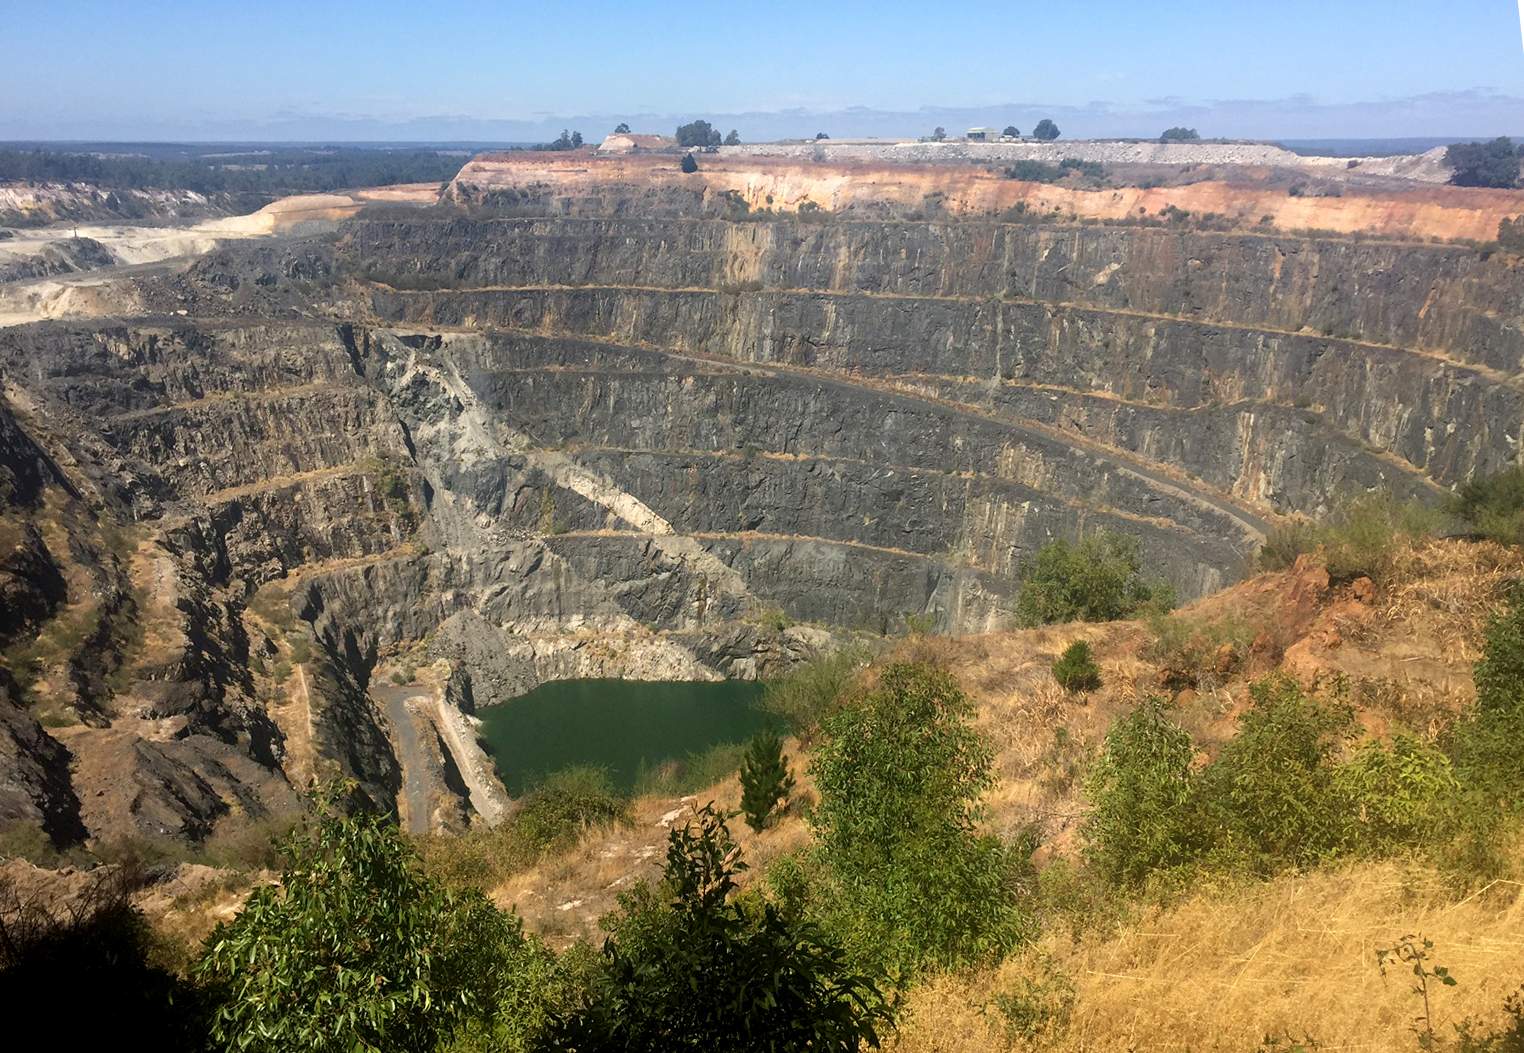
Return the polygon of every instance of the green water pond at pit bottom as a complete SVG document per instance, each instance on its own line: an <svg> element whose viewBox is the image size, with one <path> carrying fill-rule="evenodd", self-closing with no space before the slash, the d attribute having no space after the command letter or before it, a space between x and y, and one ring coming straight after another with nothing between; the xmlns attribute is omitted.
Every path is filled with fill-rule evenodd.
<svg viewBox="0 0 1524 1053"><path fill-rule="evenodd" d="M590 765L606 769L617 790L632 791L641 772L723 743L742 741L773 725L773 720L758 707L764 686L752 681L680 682L581 679L549 682L516 699L477 711L481 722L478 732L511 796L519 796L533 788L546 774L571 766Z"/></svg>

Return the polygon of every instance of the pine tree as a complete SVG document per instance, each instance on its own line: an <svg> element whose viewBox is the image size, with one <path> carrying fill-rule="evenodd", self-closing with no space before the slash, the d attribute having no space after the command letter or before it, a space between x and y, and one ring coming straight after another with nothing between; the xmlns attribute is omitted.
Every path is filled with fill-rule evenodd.
<svg viewBox="0 0 1524 1053"><path fill-rule="evenodd" d="M765 826L779 800L787 797L795 782L782 752L782 742L776 734L765 733L754 738L748 746L741 768L742 799L741 806L748 825L759 833Z"/></svg>

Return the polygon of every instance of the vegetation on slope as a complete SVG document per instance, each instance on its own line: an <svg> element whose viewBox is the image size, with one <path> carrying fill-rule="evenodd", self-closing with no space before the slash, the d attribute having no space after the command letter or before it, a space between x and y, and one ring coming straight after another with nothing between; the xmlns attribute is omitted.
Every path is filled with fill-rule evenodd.
<svg viewBox="0 0 1524 1053"><path fill-rule="evenodd" d="M567 931L554 951L477 893L524 873L547 885L603 859L631 811L589 772L561 777L501 829L427 844L420 859L388 822L326 814L284 846L284 876L209 938L175 994L225 1045L248 1034L252 1049L331 1004L358 1049L851 1048L883 1040L902 1050L974 1048L1308 1048L1412 1028L1414 1047L1497 1052L1518 1048L1519 1018L1504 1005L1524 976L1507 968L1523 904L1517 858L1524 812L1524 597L1520 556L1491 542L1426 542L1403 515L1359 514L1312 525L1294 567L1152 622L1068 623L978 640L908 638L896 660L859 674L857 660L829 660L776 688L771 704L814 742L789 810L742 840L726 824L742 788L730 780L673 825L659 881L625 880L599 950ZM1078 558L1070 548L1056 589L1079 609L1104 611L1136 568L1107 545ZM1438 980L1421 1007L1394 975L1383 987L1376 951L1395 948ZM1080 642L1101 686L1079 695L1054 682L1053 657ZM1348 546L1354 570L1379 567L1379 596L1341 582L1316 560ZM1445 687L1381 686L1383 654ZM760 776L784 770L782 751L762 743L748 766ZM1475 658L1474 683L1448 679Z"/></svg>

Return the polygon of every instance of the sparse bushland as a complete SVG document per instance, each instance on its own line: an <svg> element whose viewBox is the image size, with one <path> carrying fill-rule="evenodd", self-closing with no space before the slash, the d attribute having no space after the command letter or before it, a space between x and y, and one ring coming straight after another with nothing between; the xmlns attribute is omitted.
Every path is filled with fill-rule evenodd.
<svg viewBox="0 0 1524 1053"><path fill-rule="evenodd" d="M0 149L0 182L84 182L109 189L182 189L205 193L231 192L267 195L330 191L356 187L419 182L441 183L450 180L465 162L460 154L442 150L405 150L334 146L291 146L265 151L258 165L228 165L223 150L187 147L180 150L185 156L154 157L134 155L105 156L86 151Z"/></svg>
<svg viewBox="0 0 1524 1053"><path fill-rule="evenodd" d="M846 1052L879 1045L879 1033L889 1020L890 1008L874 979L853 969L841 948L817 925L757 896L739 894L735 879L746 867L721 815L707 805L669 835L664 875L659 889L643 884L620 897L620 911L604 922L609 932L598 971L579 1005L558 1017L545 1048L569 1051L619 1049L636 1051L693 1050L813 1049Z"/></svg>
<svg viewBox="0 0 1524 1053"><path fill-rule="evenodd" d="M829 931L840 936L854 960L906 979L930 969L997 960L1029 931L1020 896L1026 863L1022 850L980 830L984 796L993 783L991 749L971 723L973 705L949 675L924 665L894 664L882 670L877 685L827 717L810 766L819 800L809 820L816 840L804 870L812 878L806 910L821 917Z"/></svg>
<svg viewBox="0 0 1524 1053"><path fill-rule="evenodd" d="M1438 744L1399 728L1383 740L1356 741L1358 729L1353 710L1337 686L1331 698L1314 695L1285 676L1270 676L1253 685L1251 704L1239 718L1237 732L1206 767L1196 765L1197 746L1158 700L1148 700L1112 726L1086 784L1093 808L1083 827L1087 861L1108 879L1128 886L1185 867L1263 875L1288 867L1305 867L1347 855L1377 855L1413 850L1429 852L1467 878L1492 877L1500 867L1495 852L1515 832L1524 804L1524 765L1516 745L1524 738L1524 600L1517 595L1488 628L1482 659L1477 664L1475 709L1456 720Z"/></svg>
<svg viewBox="0 0 1524 1053"><path fill-rule="evenodd" d="M1384 492L1345 500L1322 520L1293 519L1273 528L1259 552L1259 566L1266 570L1285 569L1303 554L1315 554L1325 562L1331 579L1341 582L1367 576L1379 584L1386 579L1401 548L1436 532L1445 524L1442 512L1414 501L1400 502Z"/></svg>
<svg viewBox="0 0 1524 1053"><path fill-rule="evenodd" d="M1053 664L1053 675L1058 684L1069 692L1082 693L1095 690L1101 686L1101 673L1092 656L1089 644L1081 639L1070 644Z"/></svg>
<svg viewBox="0 0 1524 1053"><path fill-rule="evenodd" d="M902 643L901 653L931 650L980 695L979 722L953 679L923 666L810 668L788 710L819 730L799 805L745 839L748 860L773 859L764 876L708 905L702 923L671 886L636 889L608 923L616 954L577 946L556 956L502 952L515 977L495 1016L474 1012L454 1030L453 1050L516 1049L545 1024L584 1041L538 1048L584 1048L615 1035L628 1048L682 1048L717 1025L719 992L779 946L777 932L806 933L822 960L903 1001L893 1045L902 1052L1157 1047L1175 1039L1192 1048L1253 1049L1266 1033L1329 1049L1401 1030L1409 1018L1405 983L1382 984L1370 949L1404 932L1427 932L1461 984L1434 999L1434 1048L1463 1053L1515 1052L1519 1029L1497 1011L1506 989L1475 990L1482 974L1517 983L1498 947L1516 939L1523 776L1517 754L1524 694L1524 611L1510 599L1482 632L1478 611L1497 603L1500 579L1519 576L1515 555L1494 544L1397 544L1391 589L1367 615L1379 628L1347 629L1339 655L1375 643L1369 633L1406 631L1393 612L1416 605L1444 623L1465 658L1480 651L1475 707L1458 713L1464 694L1431 711L1365 710L1375 737L1351 719L1357 684L1333 675L1303 686L1278 675L1259 680L1248 699L1241 667L1218 673L1214 640L1239 646L1252 633L1237 608L1216 602L1146 623L1083 630L1109 675L1084 706L1056 689L1043 655L1073 629ZM542 804L545 835L509 823L450 841L449 858L427 841L424 873L443 886L499 888L515 869L543 895L540 879L599 859L626 831L597 832L611 820L596 779L581 777ZM1041 778L1026 766L1068 769L1067 782L1087 788L1088 808L1069 791L1035 798L1039 812L1053 806L1040 870L1026 864L1028 799L1009 780ZM1220 693L1130 704L1131 692L1176 665L1222 680ZM682 832L687 857L710 841L726 869L730 834L702 821ZM1433 550L1449 552L1438 581L1413 582ZM777 974L806 1003L818 991L789 970ZM1040 740L1007 723L1018 712L1043 722ZM1078 858L1052 835L1079 820ZM1275 596L1273 579L1245 585L1245 596ZM736 801L733 763L714 792ZM1489 575L1485 588L1457 581L1481 568ZM773 935L760 935L765 906L776 911ZM652 802L635 803L642 827L655 817ZM817 1035L844 1024L828 1011ZM699 974L698 1001L679 994ZM878 1037L890 1026L882 1015L869 1018ZM1236 713L1237 733L1224 740L1223 724ZM731 1029L761 1025L728 1015Z"/></svg>
<svg viewBox="0 0 1524 1053"><path fill-rule="evenodd" d="M1071 175L1076 175L1085 180L1098 183L1104 181L1107 175L1106 167L1099 162L1086 161L1068 156L1056 164L1028 159L1018 161L1002 170L1005 178L1020 181L1044 183L1055 183Z"/></svg>
<svg viewBox="0 0 1524 1053"><path fill-rule="evenodd" d="M1524 546L1524 466L1515 466L1497 473L1476 478L1462 484L1446 505L1446 511L1473 527L1478 534L1503 544Z"/></svg>
<svg viewBox="0 0 1524 1053"><path fill-rule="evenodd" d="M1144 620L1153 640L1144 648L1144 655L1160 667L1160 683L1171 689L1194 688L1213 689L1237 672L1256 633L1250 623L1231 613L1212 618L1175 613L1152 613Z"/></svg>
<svg viewBox="0 0 1524 1053"><path fill-rule="evenodd" d="M568 847L589 830L627 822L628 801L614 791L606 772L592 767L574 767L550 774L523 799L516 814L495 828L478 827L460 835L430 836L421 840L420 850L427 873L450 886L490 890L515 873L533 864L547 853Z"/></svg>
<svg viewBox="0 0 1524 1053"><path fill-rule="evenodd" d="M1015 606L1020 624L1030 626L1069 621L1112 621L1150 610L1168 610L1174 606L1174 590L1169 584L1147 578L1142 571L1143 562L1140 547L1134 538L1103 531L1085 536L1075 543L1060 539L1045 544L1032 559L1023 563L1021 571L1022 582Z"/></svg>
<svg viewBox="0 0 1524 1053"><path fill-rule="evenodd" d="M412 849L391 820L375 815L342 816L335 811L336 793L320 793L311 825L285 839L280 884L256 889L235 919L213 931L192 971L208 1002L210 1039L214 1047L253 1050L405 1050L425 1053L470 1030L492 1034L496 1048L526 1049L550 1013L544 981L554 962L513 915L500 912L479 892L450 890L427 877Z"/></svg>
<svg viewBox="0 0 1524 1053"><path fill-rule="evenodd" d="M869 661L870 654L861 647L846 647L796 667L784 676L769 682L765 687L761 702L762 708L783 722L789 731L803 742L811 742L821 722L835 709L858 675Z"/></svg>

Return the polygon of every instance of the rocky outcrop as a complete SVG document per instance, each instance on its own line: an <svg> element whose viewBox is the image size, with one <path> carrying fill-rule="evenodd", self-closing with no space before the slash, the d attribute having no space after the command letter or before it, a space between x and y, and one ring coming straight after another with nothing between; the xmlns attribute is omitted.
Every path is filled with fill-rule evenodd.
<svg viewBox="0 0 1524 1053"><path fill-rule="evenodd" d="M344 775L374 806L456 817L485 794L460 711L505 700L558 676L769 677L849 636L877 638L928 625L956 633L1009 624L1023 564L1045 542L1105 527L1137 537L1150 568L1192 598L1234 581L1280 516L1323 509L1346 493L1378 489L1427 500L1469 476L1517 462L1524 410L1521 273L1512 258L1470 247L1255 230L1088 224L981 209L985 173L934 173L968 194L930 208L906 168L874 202L867 182L836 172L839 214L824 217L772 193L807 176L780 168L632 181L660 160L526 175L521 161L481 163L454 186L455 208L359 216L334 236L227 246L178 274L145 275L132 286L143 317L0 329L0 541L1 635L28 642L6 763L21 773L0 806L50 827L198 838L224 824L291 808L311 780ZM444 660L440 711L416 726L410 668ZM447 807L416 784L424 754Z"/></svg>
<svg viewBox="0 0 1524 1053"><path fill-rule="evenodd" d="M78 842L86 832L80 820L80 805L70 781L69 770L70 757L65 747L48 735L35 718L15 702L8 687L0 683L0 827L18 823L32 824L39 828L59 847Z"/></svg>

